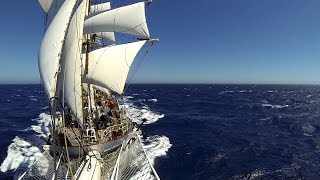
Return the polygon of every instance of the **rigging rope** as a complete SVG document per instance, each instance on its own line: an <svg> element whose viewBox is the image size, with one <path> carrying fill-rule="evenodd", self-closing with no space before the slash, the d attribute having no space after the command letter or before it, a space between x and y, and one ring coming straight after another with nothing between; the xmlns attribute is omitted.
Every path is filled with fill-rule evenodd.
<svg viewBox="0 0 320 180"><path fill-rule="evenodd" d="M125 87L123 91L124 93L127 89L131 84L131 83L133 80L136 74L138 69L140 68L142 64L145 60L147 55L153 44L154 43L152 43L145 52L144 54L138 62L137 67L135 68L133 68L133 72L131 74L128 78L126 87Z"/></svg>

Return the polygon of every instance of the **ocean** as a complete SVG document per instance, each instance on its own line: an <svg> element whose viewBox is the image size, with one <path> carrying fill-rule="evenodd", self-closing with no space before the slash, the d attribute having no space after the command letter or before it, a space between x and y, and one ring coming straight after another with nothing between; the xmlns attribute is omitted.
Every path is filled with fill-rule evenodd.
<svg viewBox="0 0 320 180"><path fill-rule="evenodd" d="M138 122L145 118L148 122L142 127L145 134L144 147L161 179L184 179L299 179L320 179L320 86L306 85L195 85L181 84L177 85L169 84L131 84L127 90L124 99L129 111L131 119ZM41 85L0 85L0 179L11 179L17 174L27 169L41 152L41 145L45 143L38 136L47 136L49 132L48 128L50 121L49 111L45 96Z"/></svg>

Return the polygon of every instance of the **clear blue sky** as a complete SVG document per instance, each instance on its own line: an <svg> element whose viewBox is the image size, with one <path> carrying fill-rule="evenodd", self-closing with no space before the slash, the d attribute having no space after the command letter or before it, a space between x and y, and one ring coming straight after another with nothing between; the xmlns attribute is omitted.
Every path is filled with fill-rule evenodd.
<svg viewBox="0 0 320 180"><path fill-rule="evenodd" d="M160 39L160 43L153 47L147 59L135 77L136 82L171 83L283 83L320 84L320 0L204 0L200 1L164 0L153 0L152 4L147 8L147 16L151 35ZM40 83L37 62L37 55L43 32L43 13L37 0L21 1L3 1L0 8L1 21L0 68L0 83Z"/></svg>

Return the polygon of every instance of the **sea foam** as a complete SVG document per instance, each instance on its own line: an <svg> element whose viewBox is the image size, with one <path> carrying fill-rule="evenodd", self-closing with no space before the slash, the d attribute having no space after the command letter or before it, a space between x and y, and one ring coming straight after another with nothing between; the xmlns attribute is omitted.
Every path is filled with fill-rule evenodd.
<svg viewBox="0 0 320 180"><path fill-rule="evenodd" d="M0 171L5 172L9 170L14 170L20 167L30 167L33 163L37 157L41 156L42 154L39 148L32 145L32 144L17 136L11 141L13 142L9 145L7 153L8 153L7 156L0 166Z"/></svg>

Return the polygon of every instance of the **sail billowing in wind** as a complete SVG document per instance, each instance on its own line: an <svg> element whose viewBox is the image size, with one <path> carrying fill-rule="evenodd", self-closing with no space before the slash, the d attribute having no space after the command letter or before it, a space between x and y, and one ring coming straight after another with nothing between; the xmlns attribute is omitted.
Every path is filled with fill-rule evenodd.
<svg viewBox="0 0 320 180"><path fill-rule="evenodd" d="M84 31L85 34L88 34L100 32L118 32L130 34L145 38L149 38L150 36L147 26L146 22L145 13L145 2L141 2L130 5L118 8L111 10L92 16L85 20Z"/></svg>
<svg viewBox="0 0 320 180"><path fill-rule="evenodd" d="M90 9L91 15L93 15L106 11L111 9L111 4L110 2L106 2L106 3L97 4L95 5L91 5Z"/></svg>
<svg viewBox="0 0 320 180"><path fill-rule="evenodd" d="M60 62L64 40L65 36L73 9L76 4L77 0L69 0L64 2L64 3L49 26L43 38L42 42L40 46L38 61L40 73L41 78L44 85L45 90L49 98L56 96L57 90L57 83L58 75L60 67Z"/></svg>
<svg viewBox="0 0 320 180"><path fill-rule="evenodd" d="M70 108L75 114L81 126L83 118L82 107L82 85L81 76L82 66L81 62L82 46L82 41L83 27L85 12L85 0L79 6L77 10L74 14L71 20L68 31L67 33L63 50L63 59L62 66L63 80L62 80L65 99Z"/></svg>
<svg viewBox="0 0 320 180"><path fill-rule="evenodd" d="M112 32L97 32L99 33L94 33L91 35L96 34L96 36L103 40L108 40L114 42L116 42L114 33Z"/></svg>
<svg viewBox="0 0 320 180"><path fill-rule="evenodd" d="M115 32L125 33L149 39L150 35L147 27L145 15L145 3L143 2L121 7L114 9L110 9L111 5L109 2L90 6L91 15L87 16L88 1L83 0L79 6L78 0L70 0L66 1L62 0L40 0L42 6L46 12L54 17L48 28L41 45L39 55L39 67L42 80L49 98L56 97L64 99L80 124L83 125L84 114L83 105L83 84L88 83L115 92L119 94L123 94L124 88L131 65L135 57L139 51L147 41L145 40L135 42L116 45L110 45L106 47L97 47L101 49L89 49L88 57L90 61L85 61L83 45L89 41L93 36L115 42ZM54 6L60 9L54 15ZM84 67L88 67L88 72L86 72ZM62 90L62 94L57 94ZM59 7L63 1L63 4Z"/></svg>
<svg viewBox="0 0 320 180"><path fill-rule="evenodd" d="M132 43L125 44L113 46L109 46L104 48L98 49L89 53L90 65L89 63L88 73L85 78L89 82L96 85L107 88L119 94L122 94L129 70L132 63L135 57L139 51L146 41L140 41Z"/></svg>

